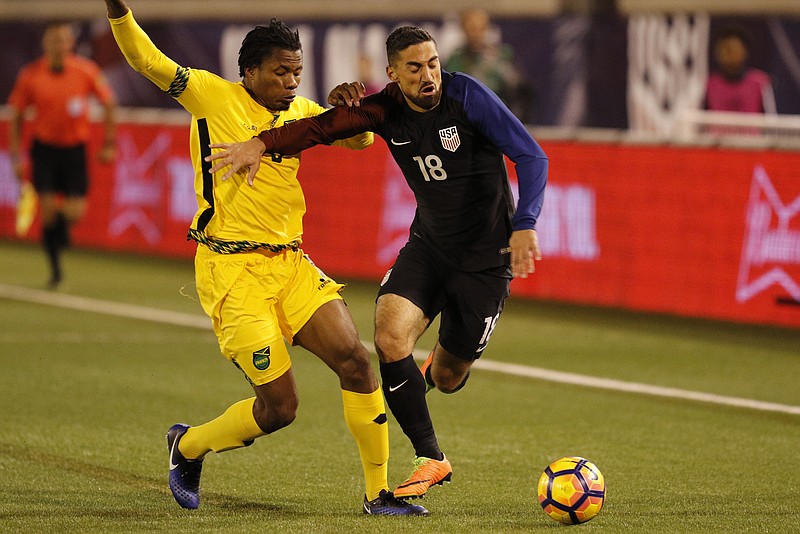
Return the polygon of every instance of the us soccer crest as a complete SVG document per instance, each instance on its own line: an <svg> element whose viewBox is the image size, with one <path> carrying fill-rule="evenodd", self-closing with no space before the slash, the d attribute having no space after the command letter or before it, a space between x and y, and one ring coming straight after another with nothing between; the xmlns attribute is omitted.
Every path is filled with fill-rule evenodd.
<svg viewBox="0 0 800 534"><path fill-rule="evenodd" d="M460 145L460 138L456 126L452 126L447 128L441 129L439 132L440 138L443 148L451 152L455 152Z"/></svg>

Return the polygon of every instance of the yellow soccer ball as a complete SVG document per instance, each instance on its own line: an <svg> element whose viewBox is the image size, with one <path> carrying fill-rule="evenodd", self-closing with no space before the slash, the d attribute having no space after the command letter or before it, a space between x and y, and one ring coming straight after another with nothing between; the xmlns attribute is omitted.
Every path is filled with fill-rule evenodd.
<svg viewBox="0 0 800 534"><path fill-rule="evenodd" d="M543 472L538 483L538 500L545 513L554 520L564 524L578 524L588 521L596 516L603 507L606 489L603 475L593 463L581 457L565 457L551 463Z"/></svg>

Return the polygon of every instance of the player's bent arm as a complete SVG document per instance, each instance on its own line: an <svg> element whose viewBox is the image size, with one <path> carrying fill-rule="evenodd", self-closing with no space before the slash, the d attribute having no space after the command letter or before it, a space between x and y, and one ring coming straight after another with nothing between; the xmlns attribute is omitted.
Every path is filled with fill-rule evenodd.
<svg viewBox="0 0 800 534"><path fill-rule="evenodd" d="M222 143L212 144L210 148L220 150L206 157L205 162L216 162L209 172L214 173L229 167L222 177L223 181L246 167L249 169L247 180L251 186L260 164L260 158L263 153L295 154L319 144L331 144L338 140L342 140L370 132L382 118L382 108L374 99L371 104L369 96L358 108L337 107L318 115L298 120L277 128L263 131L249 141L238 143Z"/></svg>
<svg viewBox="0 0 800 534"><path fill-rule="evenodd" d="M519 191L519 199L516 211L512 219L513 230L531 230L535 228L535 224L542 207L548 172L548 160L546 155L524 126L493 93L484 86L473 80L472 85L463 105L468 116L478 129L514 163L518 179Z"/></svg>
<svg viewBox="0 0 800 534"><path fill-rule="evenodd" d="M247 183L252 186L260 166L261 157L267 148L264 142L257 136L248 141L236 143L217 143L209 145L211 149L223 149L204 158L208 162L217 162L209 169L212 174L229 167L220 179L226 180L244 168L248 168ZM374 138L373 132L365 132L343 140L337 140L334 144L357 150L371 145Z"/></svg>
<svg viewBox="0 0 800 534"><path fill-rule="evenodd" d="M9 136L9 155L12 160L18 159L20 155L20 149L24 119L22 111L12 107L11 110L12 116L10 121Z"/></svg>
<svg viewBox="0 0 800 534"><path fill-rule="evenodd" d="M515 162L519 189L519 198L516 210L512 218L513 230L535 229L535 225L542 208L545 188L547 181L549 161L542 151L541 155L527 156L517 159L506 153L507 156Z"/></svg>
<svg viewBox="0 0 800 534"><path fill-rule="evenodd" d="M161 52L137 24L131 11L127 11L122 17L110 20L113 35L129 64L138 72L142 74L179 103L188 111L196 116L209 116L226 105L226 99L218 96L231 85L231 83L207 71L191 69L179 65Z"/></svg>
<svg viewBox="0 0 800 534"><path fill-rule="evenodd" d="M22 179L22 151L24 115L27 108L33 105L31 94L30 71L30 67L24 67L18 75L8 99L8 103L11 111L11 117L9 125L9 144L8 148L10 160L19 180Z"/></svg>
<svg viewBox="0 0 800 534"><path fill-rule="evenodd" d="M12 117L9 130L9 155L14 172L20 182L23 178L23 162L21 154L21 146L22 132L24 119L22 111L12 107Z"/></svg>

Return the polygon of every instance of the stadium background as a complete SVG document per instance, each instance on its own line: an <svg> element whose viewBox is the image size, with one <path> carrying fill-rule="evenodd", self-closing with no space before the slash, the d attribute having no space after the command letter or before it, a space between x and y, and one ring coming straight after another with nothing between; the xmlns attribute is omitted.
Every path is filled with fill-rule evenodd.
<svg viewBox="0 0 800 534"><path fill-rule="evenodd" d="M800 220L800 152L793 140L688 140L677 134L682 111L700 107L704 79L708 72L710 35L731 20L745 24L755 37L751 63L774 75L777 106L781 114L800 114L800 10L790 2L764 2L748 11L738 3L698 2L690 12L679 2L617 2L555 2L507 2L493 12L499 38L514 47L520 67L535 90L528 123L551 159L551 176L539 229L544 256L535 277L515 281L512 295L703 317L798 327L800 323ZM18 68L38 55L44 18L74 16L81 31L79 51L99 61L125 108L118 134L119 157L112 166L94 165L89 216L75 231L76 245L190 258L193 247L183 239L195 207L186 139L188 115L125 64L111 38L100 2L5 1L0 10L0 100L5 101ZM380 2L366 10L349 10L347 1L324 11L313 1L274 6L273 12L253 2L198 2L169 4L142 0L131 6L154 41L176 61L236 78L235 55L244 32L274 13L301 29L306 53L306 72L300 92L320 102L333 84L358 78L357 57L364 53L372 59L376 80L383 80L383 39L391 28L406 20L428 27L438 39L443 57L458 44L457 2L444 10L411 1L400 10ZM306 249L332 276L380 280L402 242L415 205L381 140L363 155L323 147L304 154L301 177L307 197ZM0 237L15 240L13 218L18 191L7 155L7 114L0 118ZM39 230L35 226L25 239L34 240Z"/></svg>
<svg viewBox="0 0 800 534"><path fill-rule="evenodd" d="M490 6L499 25L518 20L538 31L564 21L561 31L523 41L518 56L532 55L525 43L545 42L534 81L552 79L553 58L576 59L577 72L558 66L563 95L612 96L616 105L590 111L574 99L555 123L529 125L554 162L540 233L546 256L535 276L515 286L488 350L474 368L469 386L456 395L428 395L438 434L456 471L453 485L433 490L423 503L433 512L423 525L413 519L364 517L359 508L363 483L354 447L341 416L341 393L327 366L300 348L290 348L302 403L296 423L244 449L208 458L203 475L203 505L192 514L178 508L167 487L164 432L174 421L204 422L252 390L223 357L196 299L186 226L194 208L186 152L187 114L167 107L126 107L121 115L118 162L93 168L92 212L77 230L77 246L65 256L67 287L58 292L41 291L47 269L33 231L23 240L12 236L17 187L8 170L5 114L0 125L0 524L2 532L260 532L266 528L287 534L359 532L548 533L559 527L538 509L535 486L542 469L556 458L576 454L591 459L604 473L609 489L601 517L579 528L585 533L796 532L800 484L789 474L800 440L799 336L794 293L798 279L798 148L790 138L683 138L672 133L673 107L656 104L694 102L706 65L710 29L731 16L766 30L758 65L770 69L792 55L778 45L797 23L797 0L751 0L619 0L621 15L581 14L574 9L609 3L572 0L503 0ZM411 203L406 188L381 144L360 155L321 147L302 155L309 204L307 245L317 262L333 274L348 273L347 302L366 345L370 344L376 282L403 236ZM246 28L274 14L294 23L334 28L340 61L353 34L376 23L376 35L399 20L430 22L438 28L453 17L428 0L296 0L292 2L181 0L131 0L139 18L168 52L197 67L221 67L221 30ZM0 0L0 65L36 57L43 18L80 18L84 53L106 29L100 0ZM579 75L600 48L559 55L551 40L556 33L596 26L598 19L617 25L613 37L625 43L593 77ZM414 452L395 421L390 422L390 484L406 478ZM324 87L327 60L313 59L319 70L302 83ZM433 327L420 341L415 357L424 359L436 336ZM596 113L628 122L617 128L600 127ZM3 67L0 84L9 83L16 71ZM194 37L206 27L210 40L199 44ZM676 61L681 51L700 61ZM314 33L315 51L327 41Z"/></svg>

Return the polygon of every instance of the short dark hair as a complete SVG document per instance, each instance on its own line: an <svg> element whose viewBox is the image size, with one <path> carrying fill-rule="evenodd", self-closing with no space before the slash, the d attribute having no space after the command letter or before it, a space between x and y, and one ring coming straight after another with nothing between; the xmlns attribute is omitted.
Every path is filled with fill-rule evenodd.
<svg viewBox="0 0 800 534"><path fill-rule="evenodd" d="M78 34L78 29L76 24L68 20L62 19L54 19L46 22L42 34L43 35L49 31L52 30L64 27L68 28L76 38Z"/></svg>
<svg viewBox="0 0 800 534"><path fill-rule="evenodd" d="M276 49L292 51L302 50L298 31L293 31L279 19L272 18L268 26L257 26L246 35L239 51L238 63L240 76L244 78L246 69L259 66L264 60L272 56Z"/></svg>
<svg viewBox="0 0 800 534"><path fill-rule="evenodd" d="M386 43L387 59L390 65L395 61L398 54L410 46L425 42L435 42L432 36L425 30L421 28L412 26L403 26L394 30L388 37Z"/></svg>
<svg viewBox="0 0 800 534"><path fill-rule="evenodd" d="M730 38L735 38L741 41L745 48L749 50L752 43L752 39L749 32L742 26L738 24L729 24L719 29L714 40L714 43L718 43L723 40Z"/></svg>

